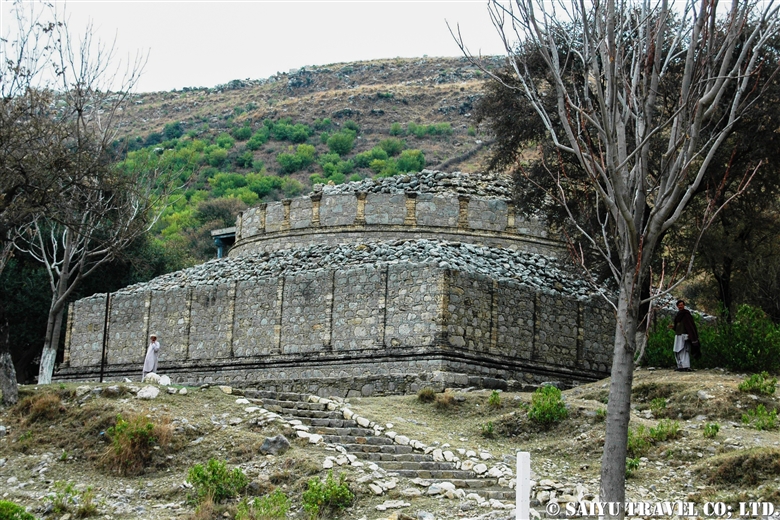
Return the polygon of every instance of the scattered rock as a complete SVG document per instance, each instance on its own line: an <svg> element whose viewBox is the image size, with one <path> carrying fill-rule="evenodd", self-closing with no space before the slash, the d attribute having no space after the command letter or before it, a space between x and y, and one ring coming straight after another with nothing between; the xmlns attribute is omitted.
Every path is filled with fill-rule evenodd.
<svg viewBox="0 0 780 520"><path fill-rule="evenodd" d="M287 451L290 447L290 442L284 435L280 434L273 437L269 437L264 440L260 448L260 453L267 454L278 455Z"/></svg>
<svg viewBox="0 0 780 520"><path fill-rule="evenodd" d="M151 386L145 386L137 392L136 397L140 399L154 399L158 397L160 391L157 387Z"/></svg>
<svg viewBox="0 0 780 520"><path fill-rule="evenodd" d="M162 386L168 386L171 384L171 380L169 376L165 375L161 375L159 379L159 380L158 384Z"/></svg>
<svg viewBox="0 0 780 520"><path fill-rule="evenodd" d="M145 375L142 382L150 383L155 384L159 384L160 379L159 375L153 372Z"/></svg>
<svg viewBox="0 0 780 520"><path fill-rule="evenodd" d="M408 507L412 504L399 500L388 500L381 504L376 506L376 510L383 511L390 509L396 509L404 507Z"/></svg>
<svg viewBox="0 0 780 520"><path fill-rule="evenodd" d="M217 387L224 393L230 395L234 392L233 391L232 387L224 385L221 385Z"/></svg>

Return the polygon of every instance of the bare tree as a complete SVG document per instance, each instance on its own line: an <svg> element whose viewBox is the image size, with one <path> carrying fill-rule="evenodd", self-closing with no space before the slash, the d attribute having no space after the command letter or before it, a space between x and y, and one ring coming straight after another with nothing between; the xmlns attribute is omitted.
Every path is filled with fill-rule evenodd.
<svg viewBox="0 0 780 520"><path fill-rule="evenodd" d="M554 189L546 194L564 208L589 247L601 254L618 288L616 299L611 301L616 313L616 328L601 479L601 500L623 503L625 496L625 462L637 328L643 299L641 293L661 237L674 226L697 191L714 156L777 66L777 56L766 56L767 42L778 34L780 18L773 1L732 1L724 14L715 0L699 0L670 6L668 0L585 1L543 0L516 0L510 3L493 0L489 5L490 16L504 42L521 87L560 153L573 156L585 174L585 186L600 210L598 231L590 232L576 220L565 171L551 169ZM541 56L548 74L539 78L522 59L531 54ZM456 37L464 53L469 54L461 38ZM675 89L661 98L671 82ZM554 109L544 99L552 96ZM709 207L709 219L717 208Z"/></svg>
<svg viewBox="0 0 780 520"><path fill-rule="evenodd" d="M98 266L109 261L148 226L148 211L157 201L151 194L160 172L140 168L130 171L116 167L112 146L119 128L123 106L127 101L143 67L142 56L124 65L115 59L113 46L94 40L91 26L80 38L70 32L57 7L41 3L25 4L19 1L15 6L16 29L11 39L0 41L0 211L1 269L10 254L9 240L15 237L19 249L26 251L42 261L49 271L53 296L39 382L49 383L55 359L63 308L66 300L81 280ZM15 400L16 383L7 343L3 342L3 351L0 355L0 383L6 403ZM0 330L8 325L0 322Z"/></svg>

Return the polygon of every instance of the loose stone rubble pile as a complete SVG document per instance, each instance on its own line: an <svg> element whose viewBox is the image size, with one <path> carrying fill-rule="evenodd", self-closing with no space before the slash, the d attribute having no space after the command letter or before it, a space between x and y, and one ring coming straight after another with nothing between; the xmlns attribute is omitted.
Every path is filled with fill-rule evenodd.
<svg viewBox="0 0 780 520"><path fill-rule="evenodd" d="M121 290L116 294L129 294L144 290L162 290L193 285L209 285L233 281L243 281L262 276L281 276L327 268L333 266L346 267L365 264L383 265L404 262L435 266L441 268L450 268L500 279L511 279L541 291L586 297L593 293L590 285L557 266L552 260L541 255L460 243L424 240L402 240L391 243L371 242L355 245L348 244L331 247L324 245L311 246L303 249L285 250L248 256L242 256L210 261L200 265L158 277L148 282L129 286Z"/></svg>
<svg viewBox="0 0 780 520"><path fill-rule="evenodd" d="M408 192L431 193L455 193L459 195L469 195L495 198L507 201L513 197L513 184L508 176L495 173L486 173L475 175L459 172L445 172L424 170L420 173L383 178L368 179L337 185L315 185L315 192L321 191L327 194L337 194L361 192L370 193L404 193Z"/></svg>

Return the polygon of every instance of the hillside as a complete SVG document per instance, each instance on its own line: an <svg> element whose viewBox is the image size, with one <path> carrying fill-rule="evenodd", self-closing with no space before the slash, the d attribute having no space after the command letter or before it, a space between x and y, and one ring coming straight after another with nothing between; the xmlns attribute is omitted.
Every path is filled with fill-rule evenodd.
<svg viewBox="0 0 780 520"><path fill-rule="evenodd" d="M525 409L532 399L532 393L498 393L498 399L486 391L460 390L438 394L440 403L422 403L416 396L328 399L311 398L295 412L299 416L320 417L334 413L357 420L354 430L375 432L352 445L349 434L332 427L314 426L314 419L293 420L285 410L292 405L251 389L225 391L217 387L162 387L157 398L139 398L147 389L136 383L74 384L21 388L22 402L14 408L0 410L0 479L3 499L23 504L38 517L65 518L64 514L76 515L89 496L96 516L111 519L181 519L238 518L236 498L198 512L186 497L194 491L187 481L189 468L214 458L246 473L249 483L242 496L264 496L278 488L290 498L290 518L308 518L302 507L302 494L313 476L325 478L330 467L343 474L356 499L343 513L328 512L324 518L383 520L474 518L479 520L510 518L515 451L530 451L532 466L532 507L543 515L550 502L593 500L598 493L598 476L604 431L603 412L608 379L562 392L569 418L545 428L528 419ZM737 516L740 502L768 502L780 510L780 436L776 425L759 430L740 419L762 406L771 411L780 408L777 396L742 392L736 388L746 376L705 369L686 375L667 370L641 369L635 373L631 425L632 472L626 486L629 501L692 501L701 515L705 502L721 502ZM132 422L132 417L149 418L161 431L136 476L119 476L108 455L118 414ZM293 442L288 451L272 455L261 447L265 439L281 433ZM465 480L454 470L436 471L448 464L471 469L480 476ZM387 455L384 446L404 447L406 455ZM315 407L336 412L303 412ZM426 458L441 462L416 463Z"/></svg>
<svg viewBox="0 0 780 520"><path fill-rule="evenodd" d="M185 130L199 130L206 124L211 130L228 129L231 125L248 123L255 126L265 119L291 118L295 122L311 124L318 119L330 118L338 125L350 119L359 125L361 141L356 147L356 152L370 149L382 139L390 136L390 128L393 123L450 123L453 130L451 138L433 143L422 143L420 147L426 152L426 165L433 167L479 147L480 138L467 132L473 124L472 111L480 95L485 75L464 58L402 58L307 67L257 80L235 80L214 88L185 88L179 91L135 94L125 111L119 136L145 137L154 132L162 132L166 124L181 122ZM482 167L478 157L449 163L449 170L476 171ZM497 57L487 62L499 67L505 58ZM274 150L268 150L256 156L267 159ZM266 160L269 167L274 162Z"/></svg>

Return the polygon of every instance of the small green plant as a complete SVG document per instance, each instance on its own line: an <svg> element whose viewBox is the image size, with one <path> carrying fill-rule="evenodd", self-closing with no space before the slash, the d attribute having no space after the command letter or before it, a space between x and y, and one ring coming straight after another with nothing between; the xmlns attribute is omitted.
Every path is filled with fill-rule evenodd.
<svg viewBox="0 0 780 520"><path fill-rule="evenodd" d="M22 506L6 500L0 500L0 520L36 520L34 516L26 511Z"/></svg>
<svg viewBox="0 0 780 520"><path fill-rule="evenodd" d="M768 412L763 404L759 404L754 410L751 410L742 415L742 423L750 426L758 430L767 430L776 428L777 415L777 411L775 410Z"/></svg>
<svg viewBox="0 0 780 520"><path fill-rule="evenodd" d="M117 472L122 475L139 475L151 458L153 446L166 444L171 431L164 425L157 425L148 418L140 414L129 416L127 420L118 413L115 425L106 430L106 437L111 441L111 445L104 454L102 461L108 468Z"/></svg>
<svg viewBox="0 0 780 520"><path fill-rule="evenodd" d="M600 422L601 422L605 421L607 416L607 412L606 408L602 407L601 407L596 410L596 419Z"/></svg>
<svg viewBox="0 0 780 520"><path fill-rule="evenodd" d="M708 423L704 426L703 433L704 438L715 438L719 431L720 427L718 423Z"/></svg>
<svg viewBox="0 0 780 520"><path fill-rule="evenodd" d="M69 482L58 481L54 483L54 492L50 496L52 504L52 511L59 514L68 512L71 505L76 505L78 493L74 488L73 484Z"/></svg>
<svg viewBox="0 0 780 520"><path fill-rule="evenodd" d="M501 398L500 394L497 390L493 390L488 398L488 406L491 408L499 408L501 405Z"/></svg>
<svg viewBox="0 0 780 520"><path fill-rule="evenodd" d="M237 505L236 520L267 520L284 519L290 508L290 501L286 494L277 488L271 493L261 497L256 497L251 503L245 498Z"/></svg>
<svg viewBox="0 0 780 520"><path fill-rule="evenodd" d="M669 439L673 439L678 437L680 433L680 427L679 422L666 419L662 419L656 426L649 429L649 436L656 442L663 442Z"/></svg>
<svg viewBox="0 0 780 520"><path fill-rule="evenodd" d="M662 397L658 397L651 400L650 405L650 409L655 417L659 415L666 409L667 403L666 399Z"/></svg>
<svg viewBox="0 0 780 520"><path fill-rule="evenodd" d="M59 458L60 461L62 462L67 461L68 456L68 452L65 450L63 450Z"/></svg>
<svg viewBox="0 0 780 520"><path fill-rule="evenodd" d="M219 503L224 499L236 496L249 484L248 479L240 468L235 468L232 472L228 470L225 462L210 458L206 465L197 464L189 470L187 480L193 487L194 492L188 499L194 503L200 503L207 499L211 499L215 503Z"/></svg>
<svg viewBox="0 0 780 520"><path fill-rule="evenodd" d="M754 374L749 377L738 385L739 391L748 392L759 394L771 395L775 393L777 382L777 378L770 378L768 372L765 371L758 374Z"/></svg>
<svg viewBox="0 0 780 520"><path fill-rule="evenodd" d="M531 406L528 411L528 417L533 421L545 425L550 425L554 423L559 422L568 417L568 412L561 396L561 391L557 388L553 386L543 386L535 391L532 396Z"/></svg>
<svg viewBox="0 0 780 520"><path fill-rule="evenodd" d="M469 126L467 130L467 134L470 136L476 136L476 128L472 125L473 126Z"/></svg>
<svg viewBox="0 0 780 520"><path fill-rule="evenodd" d="M91 486L79 494L80 495L75 514L76 518L85 518L98 515L98 507L94 502L95 496L95 492Z"/></svg>
<svg viewBox="0 0 780 520"><path fill-rule="evenodd" d="M418 400L422 402L429 403L435 401L436 393L434 389L429 387L425 387L418 391L417 396Z"/></svg>
<svg viewBox="0 0 780 520"><path fill-rule="evenodd" d="M645 455L649 450L652 445L652 438L648 429L643 424L634 429L629 429L627 443L627 454L635 458L638 458Z"/></svg>
<svg viewBox="0 0 780 520"><path fill-rule="evenodd" d="M330 470L324 483L319 477L314 477L308 481L307 490L302 494L303 507L312 519L324 514L328 511L347 508L354 500L354 495L350 490L346 482L346 475L342 473L337 482L334 478Z"/></svg>
<svg viewBox="0 0 780 520"><path fill-rule="evenodd" d="M495 438L495 431L494 424L491 420L485 423L480 425L481 433L482 437L487 438Z"/></svg>
<svg viewBox="0 0 780 520"><path fill-rule="evenodd" d="M626 478L631 478L636 470L638 470L640 466L640 460L637 456L637 458L626 458Z"/></svg>

